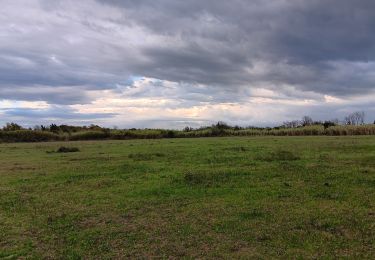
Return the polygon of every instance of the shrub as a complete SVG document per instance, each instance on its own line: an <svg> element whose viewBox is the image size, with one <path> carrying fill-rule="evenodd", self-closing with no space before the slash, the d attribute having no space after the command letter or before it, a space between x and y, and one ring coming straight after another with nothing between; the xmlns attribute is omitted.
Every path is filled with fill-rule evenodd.
<svg viewBox="0 0 375 260"><path fill-rule="evenodd" d="M222 128L219 128L215 126L216 127L212 127L211 132L211 136L223 136L225 132L226 131Z"/></svg>
<svg viewBox="0 0 375 260"><path fill-rule="evenodd" d="M79 152L80 150L78 148L74 147L66 147L62 146L55 152L60 153L66 153Z"/></svg>
<svg viewBox="0 0 375 260"><path fill-rule="evenodd" d="M170 130L168 131L167 132L166 137L169 138L174 138L176 136L174 131Z"/></svg>

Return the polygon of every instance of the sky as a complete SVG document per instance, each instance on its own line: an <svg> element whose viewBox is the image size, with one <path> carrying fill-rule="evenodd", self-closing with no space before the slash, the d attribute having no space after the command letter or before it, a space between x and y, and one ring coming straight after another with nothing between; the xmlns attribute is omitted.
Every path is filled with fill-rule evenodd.
<svg viewBox="0 0 375 260"><path fill-rule="evenodd" d="M341 119L351 112L365 111L367 123L375 121L375 4L374 0L231 0L79 0L1 0L0 17L0 126L11 121L27 126L55 123L80 125L97 124L108 127L135 128L182 128L186 126L196 127L220 121L243 126L273 126L308 115L317 120Z"/></svg>

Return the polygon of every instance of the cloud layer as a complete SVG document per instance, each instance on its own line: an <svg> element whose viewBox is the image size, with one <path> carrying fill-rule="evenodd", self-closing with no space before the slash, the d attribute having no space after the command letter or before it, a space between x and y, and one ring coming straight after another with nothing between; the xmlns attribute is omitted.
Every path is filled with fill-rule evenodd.
<svg viewBox="0 0 375 260"><path fill-rule="evenodd" d="M0 123L19 118L31 124L40 120L78 123L77 118L88 119L93 123L114 124L125 126L149 127L153 126L180 127L186 124L202 124L217 120L223 120L244 124L264 124L275 123L309 114L322 119L342 117L353 109L365 110L369 120L373 120L375 105L372 101L375 96L375 1L327 0L213 1L133 0L89 0L75 1L21 0L17 1L3 0L0 12L0 108ZM35 107L20 107L18 102L31 102ZM68 112L55 117L57 107ZM247 112L240 116L238 110ZM326 108L332 112L327 115ZM38 106L43 101L44 107Z"/></svg>

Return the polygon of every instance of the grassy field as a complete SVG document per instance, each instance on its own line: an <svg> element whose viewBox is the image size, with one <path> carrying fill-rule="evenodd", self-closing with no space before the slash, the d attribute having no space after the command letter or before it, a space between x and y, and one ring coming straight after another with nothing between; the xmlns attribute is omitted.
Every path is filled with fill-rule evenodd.
<svg viewBox="0 0 375 260"><path fill-rule="evenodd" d="M18 144L0 144L0 258L73 258L147 258L151 257L172 258L327 258L342 257L375 259L375 136L357 137L256 137L106 141ZM54 153L61 145L80 148L80 152L70 153Z"/></svg>

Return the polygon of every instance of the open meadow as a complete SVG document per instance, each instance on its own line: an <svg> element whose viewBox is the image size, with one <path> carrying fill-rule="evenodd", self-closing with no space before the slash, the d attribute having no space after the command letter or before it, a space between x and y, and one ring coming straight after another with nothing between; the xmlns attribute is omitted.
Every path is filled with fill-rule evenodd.
<svg viewBox="0 0 375 260"><path fill-rule="evenodd" d="M267 137L237 137L111 141L92 141L0 144L0 258L72 258L178 258L340 258L344 257L375 259L375 136L341 136ZM77 147L79 151L67 153L57 151L60 146Z"/></svg>

